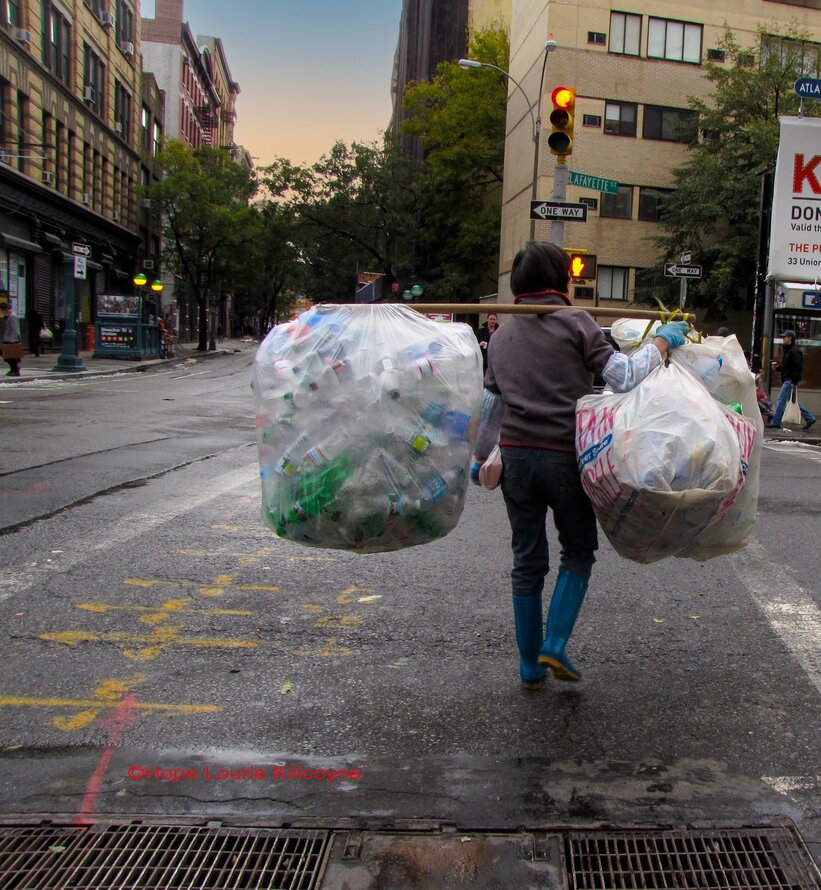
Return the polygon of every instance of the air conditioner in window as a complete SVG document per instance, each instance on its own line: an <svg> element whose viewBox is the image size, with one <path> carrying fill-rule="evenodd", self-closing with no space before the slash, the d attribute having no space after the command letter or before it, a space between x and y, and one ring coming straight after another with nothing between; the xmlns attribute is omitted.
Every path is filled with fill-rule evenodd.
<svg viewBox="0 0 821 890"><path fill-rule="evenodd" d="M49 185L53 185L55 180L55 176L53 172L49 171L44 171L42 174L42 179L43 183Z"/></svg>
<svg viewBox="0 0 821 890"><path fill-rule="evenodd" d="M92 104L96 102L96 95L95 90L93 86L85 86L83 96L84 101Z"/></svg>
<svg viewBox="0 0 821 890"><path fill-rule="evenodd" d="M143 269L147 271L153 271L155 266L154 260L145 260L143 263Z"/></svg>
<svg viewBox="0 0 821 890"><path fill-rule="evenodd" d="M111 12L103 12L100 19L103 26L108 27L113 27L115 24L115 15Z"/></svg>
<svg viewBox="0 0 821 890"><path fill-rule="evenodd" d="M90 205L91 203L91 197L90 193L83 193L82 196L82 203L85 205Z"/></svg>
<svg viewBox="0 0 821 890"><path fill-rule="evenodd" d="M151 209L152 204L150 198L143 198L142 201L142 207L145 209Z"/></svg>
<svg viewBox="0 0 821 890"><path fill-rule="evenodd" d="M12 34L14 39L24 44L29 45L31 42L31 33L26 29L18 27L14 27L12 30Z"/></svg>
<svg viewBox="0 0 821 890"><path fill-rule="evenodd" d="M123 125L119 122L115 122L114 125L114 131L118 134L122 134L123 130Z"/></svg>
<svg viewBox="0 0 821 890"><path fill-rule="evenodd" d="M133 42L125 41L120 44L121 51L127 56L133 56L135 50Z"/></svg>
<svg viewBox="0 0 821 890"><path fill-rule="evenodd" d="M115 222L119 222L121 218L121 214L120 211L114 210L112 213L112 220Z"/></svg>

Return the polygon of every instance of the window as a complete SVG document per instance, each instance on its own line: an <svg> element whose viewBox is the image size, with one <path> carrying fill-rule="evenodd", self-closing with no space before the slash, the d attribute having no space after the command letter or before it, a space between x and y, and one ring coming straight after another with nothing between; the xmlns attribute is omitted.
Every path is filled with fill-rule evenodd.
<svg viewBox="0 0 821 890"><path fill-rule="evenodd" d="M26 95L19 90L17 93L17 142L18 168L20 172L25 172L28 147L27 133L29 109L29 101Z"/></svg>
<svg viewBox="0 0 821 890"><path fill-rule="evenodd" d="M66 127L57 121L55 136L56 155L55 172L55 188L59 191L68 193L66 169Z"/></svg>
<svg viewBox="0 0 821 890"><path fill-rule="evenodd" d="M608 134L636 137L637 103L608 102L605 106L605 115L604 132Z"/></svg>
<svg viewBox="0 0 821 890"><path fill-rule="evenodd" d="M649 21L647 54L648 58L657 58L699 64L701 59L702 25L650 17Z"/></svg>
<svg viewBox="0 0 821 890"><path fill-rule="evenodd" d="M22 24L20 5L19 0L6 0L6 12L8 24L13 27L20 27Z"/></svg>
<svg viewBox="0 0 821 890"><path fill-rule="evenodd" d="M51 4L50 0L43 0L41 9L42 19L42 62L52 73L56 77L66 85L71 85L71 36L70 25L64 16Z"/></svg>
<svg viewBox="0 0 821 890"><path fill-rule="evenodd" d="M598 208L598 199L596 198L584 197L579 198L579 203L584 204L591 210L596 211Z"/></svg>
<svg viewBox="0 0 821 890"><path fill-rule="evenodd" d="M84 0L86 7L90 9L97 19L101 21L102 16L105 11L105 4L104 0Z"/></svg>
<svg viewBox="0 0 821 890"><path fill-rule="evenodd" d="M597 276L597 291L600 299L617 300L627 300L628 286L629 269L624 267L608 266L599 266Z"/></svg>
<svg viewBox="0 0 821 890"><path fill-rule="evenodd" d="M140 141L142 149L147 153L151 151L151 113L148 107L142 105L141 116L141 136Z"/></svg>
<svg viewBox="0 0 821 890"><path fill-rule="evenodd" d="M54 172L54 155L53 151L54 147L53 138L53 118L47 111L43 111L42 116L42 135L41 140L42 144L43 166L43 171Z"/></svg>
<svg viewBox="0 0 821 890"><path fill-rule="evenodd" d="M588 32L588 36L587 39L588 43L598 45L606 45L607 39L605 33L599 32Z"/></svg>
<svg viewBox="0 0 821 890"><path fill-rule="evenodd" d="M641 26L641 16L637 15L617 12L611 12L610 25L610 38L609 51L613 53L638 56L640 48Z"/></svg>
<svg viewBox="0 0 821 890"><path fill-rule="evenodd" d="M663 203L665 196L671 194L673 190L665 189L660 189L645 187L640 187L639 192L639 198L638 219L644 221L657 222L661 220L663 213Z"/></svg>
<svg viewBox="0 0 821 890"><path fill-rule="evenodd" d="M723 50L715 49L708 49L707 54L707 59L712 62L720 63L725 61L725 53Z"/></svg>
<svg viewBox="0 0 821 890"><path fill-rule="evenodd" d="M105 66L101 60L88 45L84 43L84 95L89 103L94 107L98 115L103 116L105 111Z"/></svg>
<svg viewBox="0 0 821 890"><path fill-rule="evenodd" d="M602 119L601 115L584 114L582 121L583 126L601 127Z"/></svg>
<svg viewBox="0 0 821 890"><path fill-rule="evenodd" d="M133 43L133 37L134 29L133 25L134 19L134 15L132 10L124 0L116 0L116 33L118 45L122 48L125 43Z"/></svg>
<svg viewBox="0 0 821 890"><path fill-rule="evenodd" d="M161 131L159 122L155 121L153 125L153 135L152 154L156 156L160 148Z"/></svg>
<svg viewBox="0 0 821 890"><path fill-rule="evenodd" d="M114 117L115 127L119 132L123 139L128 140L130 136L131 104L132 100L131 96L121 83L115 79L114 96Z"/></svg>
<svg viewBox="0 0 821 890"><path fill-rule="evenodd" d="M780 63L780 67L793 73L796 79L800 76L815 78L821 77L821 44L781 37L768 35L762 39L762 62L774 57Z"/></svg>
<svg viewBox="0 0 821 890"><path fill-rule="evenodd" d="M574 297L577 299L593 299L595 295L595 289L591 286L576 286L574 289Z"/></svg>
<svg viewBox="0 0 821 890"><path fill-rule="evenodd" d="M67 189L67 193L69 197L73 196L76 186L76 161L75 157L76 145L76 136L71 130L67 130L67 142L66 146L67 154L67 166L66 171Z"/></svg>
<svg viewBox="0 0 821 890"><path fill-rule="evenodd" d="M619 185L619 190L617 194L606 193L602 193L600 215L602 217L632 219L632 202L633 190L632 186Z"/></svg>
<svg viewBox="0 0 821 890"><path fill-rule="evenodd" d="M644 117L642 134L643 138L686 143L691 143L695 141L697 134L697 117L694 111L649 105L644 107Z"/></svg>

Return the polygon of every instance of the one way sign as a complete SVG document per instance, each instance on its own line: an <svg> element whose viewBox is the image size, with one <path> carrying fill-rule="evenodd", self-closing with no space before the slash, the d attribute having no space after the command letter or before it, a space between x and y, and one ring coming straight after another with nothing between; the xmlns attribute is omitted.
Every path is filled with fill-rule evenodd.
<svg viewBox="0 0 821 890"><path fill-rule="evenodd" d="M531 201L530 219L534 219L572 221L587 221L587 212L588 208L586 204L551 201Z"/></svg>
<svg viewBox="0 0 821 890"><path fill-rule="evenodd" d="M669 277L687 278L700 279L702 276L702 267L699 265L685 265L673 263L666 263L664 266L664 276Z"/></svg>

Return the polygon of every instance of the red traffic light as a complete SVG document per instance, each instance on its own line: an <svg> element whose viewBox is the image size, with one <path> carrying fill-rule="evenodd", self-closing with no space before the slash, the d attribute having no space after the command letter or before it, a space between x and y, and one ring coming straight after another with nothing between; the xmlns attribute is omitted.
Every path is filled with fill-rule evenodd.
<svg viewBox="0 0 821 890"><path fill-rule="evenodd" d="M564 86L559 86L554 89L551 94L551 99L552 103L556 108L567 109L571 108L575 102L575 90Z"/></svg>

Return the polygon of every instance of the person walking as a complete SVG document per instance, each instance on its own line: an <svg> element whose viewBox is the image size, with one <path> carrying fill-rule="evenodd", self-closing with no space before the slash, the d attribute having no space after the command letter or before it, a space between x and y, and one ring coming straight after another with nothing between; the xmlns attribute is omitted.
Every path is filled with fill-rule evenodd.
<svg viewBox="0 0 821 890"><path fill-rule="evenodd" d="M591 314L574 307L569 297L570 257L560 246L529 240L514 258L510 281L515 304L560 306L562 311L540 314L515 314L494 335L489 348L480 426L470 469L471 480L478 485L479 469L498 439L503 467L501 487L512 533L513 565L511 583L516 642L520 657L520 676L524 689L539 689L549 668L557 680L579 681L582 674L565 652L586 594L598 544L596 518L581 481L575 453L575 410L577 399L593 392L593 374L601 374L614 390L622 392L633 388L660 364L666 351L683 344L689 326L685 321L660 325L653 340L630 356L613 349ZM542 594L550 563L545 525L548 510L552 511L560 545L559 569L543 632Z"/></svg>
<svg viewBox="0 0 821 890"><path fill-rule="evenodd" d="M29 347L31 352L38 358L41 351L41 332L44 326L44 322L42 317L35 307L30 313L28 318L29 326Z"/></svg>
<svg viewBox="0 0 821 890"><path fill-rule="evenodd" d="M3 358L8 364L10 369L5 376L20 376L20 364L23 354L23 348L21 340L19 321L13 313L11 302L7 301L1 304L0 307L5 318L2 343L2 352Z"/></svg>
<svg viewBox="0 0 821 890"><path fill-rule="evenodd" d="M781 428L782 419L787 403L790 398L793 386L797 387L800 383L803 369L803 355L800 349L796 344L796 333L792 330L785 330L782 334L782 359L780 364L774 360L771 366L780 372L782 383L777 397L775 411L771 421L767 426L771 428ZM816 417L804 407L799 404L800 413L805 423L803 430L809 430L816 421Z"/></svg>
<svg viewBox="0 0 821 890"><path fill-rule="evenodd" d="M482 353L483 365L483 371L486 371L488 362L487 357L489 344L493 335L498 328L498 316L494 313L490 313L487 317L486 321L479 329L477 333L477 338Z"/></svg>

